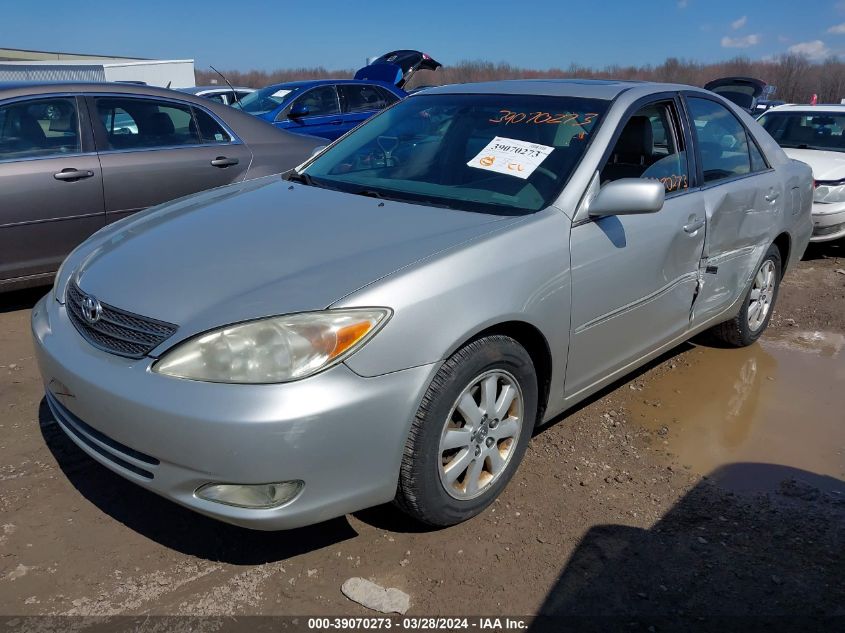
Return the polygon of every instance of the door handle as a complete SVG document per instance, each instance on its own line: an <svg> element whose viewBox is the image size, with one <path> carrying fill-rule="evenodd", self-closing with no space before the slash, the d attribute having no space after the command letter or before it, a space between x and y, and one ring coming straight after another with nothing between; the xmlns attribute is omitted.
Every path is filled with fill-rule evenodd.
<svg viewBox="0 0 845 633"><path fill-rule="evenodd" d="M72 181L92 177L94 176L94 172L89 170L79 170L72 168L66 168L54 174L54 179L62 181Z"/></svg>
<svg viewBox="0 0 845 633"><path fill-rule="evenodd" d="M695 219L683 227L684 232L688 234L694 234L705 225L705 219Z"/></svg>
<svg viewBox="0 0 845 633"><path fill-rule="evenodd" d="M779 196L779 192L775 190L773 190L768 193L768 194L764 196L764 199L769 202L774 202Z"/></svg>
<svg viewBox="0 0 845 633"><path fill-rule="evenodd" d="M335 120L330 122L331 125L340 125L344 122L341 120Z"/></svg>
<svg viewBox="0 0 845 633"><path fill-rule="evenodd" d="M236 165L239 163L239 159L235 158L229 158L222 156L220 156L210 161L210 165L220 168L224 168L230 166Z"/></svg>

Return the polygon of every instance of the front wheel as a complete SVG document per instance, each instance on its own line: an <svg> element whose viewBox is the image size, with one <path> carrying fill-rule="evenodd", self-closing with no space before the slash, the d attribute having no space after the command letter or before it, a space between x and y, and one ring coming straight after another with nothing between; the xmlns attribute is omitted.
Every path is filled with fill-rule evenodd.
<svg viewBox="0 0 845 633"><path fill-rule="evenodd" d="M736 317L714 327L711 332L720 341L734 347L744 347L752 344L763 334L769 322L778 296L781 273L781 255L777 246L771 244L755 275L742 307Z"/></svg>
<svg viewBox="0 0 845 633"><path fill-rule="evenodd" d="M453 525L479 514L500 494L516 470L532 434L537 413L537 379L531 358L523 347L509 337L495 335L479 339L462 348L446 361L433 380L414 419L404 452L395 502L404 512L425 523L437 526Z"/></svg>

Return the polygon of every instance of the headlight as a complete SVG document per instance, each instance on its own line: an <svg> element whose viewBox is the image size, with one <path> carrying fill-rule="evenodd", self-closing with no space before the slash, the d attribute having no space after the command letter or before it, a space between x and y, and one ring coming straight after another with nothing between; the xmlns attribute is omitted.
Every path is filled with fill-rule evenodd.
<svg viewBox="0 0 845 633"><path fill-rule="evenodd" d="M54 282L52 292L55 300L60 303L64 303L64 299L61 285L65 268L69 258L67 256L62 262L54 278Z"/></svg>
<svg viewBox="0 0 845 633"><path fill-rule="evenodd" d="M815 181L814 201L825 203L836 203L845 202L845 181L841 180L837 181Z"/></svg>
<svg viewBox="0 0 845 633"><path fill-rule="evenodd" d="M228 326L205 333L180 344L165 354L151 369L157 373L180 378L211 382L254 384L279 383L305 378L338 363L358 349L382 327L391 314L390 310L383 308L365 308L361 309L343 309L279 316Z"/></svg>

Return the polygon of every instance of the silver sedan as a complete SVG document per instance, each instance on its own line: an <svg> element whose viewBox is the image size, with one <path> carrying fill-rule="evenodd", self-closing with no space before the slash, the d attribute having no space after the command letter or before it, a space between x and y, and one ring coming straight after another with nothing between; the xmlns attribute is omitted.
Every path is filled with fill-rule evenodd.
<svg viewBox="0 0 845 633"><path fill-rule="evenodd" d="M62 429L90 456L115 472L184 506L228 522L258 529L291 529L389 501L432 526L453 524L478 514L498 496L516 471L534 429L669 348L708 328L728 345L750 345L762 334L772 314L781 278L801 257L811 232L812 177L808 166L791 160L750 116L711 92L679 85L574 80L503 82L433 88L404 100L335 142L295 172L219 188L152 209L104 228L66 258L52 292L33 310L32 326L48 404Z"/></svg>

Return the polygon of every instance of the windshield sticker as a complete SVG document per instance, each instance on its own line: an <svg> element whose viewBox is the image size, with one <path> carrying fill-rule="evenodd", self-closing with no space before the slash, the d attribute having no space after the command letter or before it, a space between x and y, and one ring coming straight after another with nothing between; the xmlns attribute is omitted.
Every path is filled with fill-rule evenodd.
<svg viewBox="0 0 845 633"><path fill-rule="evenodd" d="M489 122L498 124L502 123L506 125L522 123L533 124L552 124L567 125L583 127L589 126L599 114L595 113L561 113L555 114L547 112L516 112L503 109L499 111L499 117L489 119Z"/></svg>
<svg viewBox="0 0 845 633"><path fill-rule="evenodd" d="M277 98L282 98L291 93L293 91L286 89L280 89L272 94L271 96Z"/></svg>
<svg viewBox="0 0 845 633"><path fill-rule="evenodd" d="M554 147L513 139L497 136L474 157L467 164L468 166L513 176L526 180L552 152Z"/></svg>

